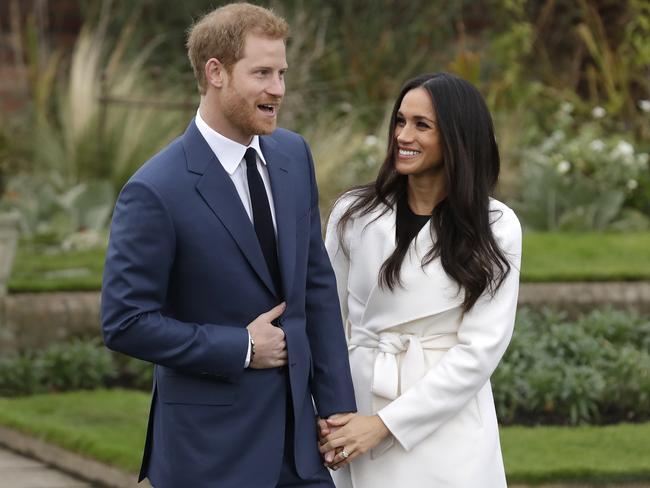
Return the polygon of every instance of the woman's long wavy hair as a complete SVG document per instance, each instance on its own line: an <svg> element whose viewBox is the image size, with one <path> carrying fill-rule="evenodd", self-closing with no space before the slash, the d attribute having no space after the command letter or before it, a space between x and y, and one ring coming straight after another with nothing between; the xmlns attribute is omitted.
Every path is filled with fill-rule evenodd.
<svg viewBox="0 0 650 488"><path fill-rule="evenodd" d="M421 87L427 91L431 99L441 140L447 195L433 210L430 222L430 230L434 243L423 259L422 266L439 257L444 270L465 292L463 306L465 312L469 311L486 289L493 297L511 269L503 251L498 247L489 223L500 216L492 216L489 207L489 198L498 180L500 161L492 120L488 109L480 93L471 83L447 73L421 75L406 82L402 88L393 108L389 127L387 155L374 183L353 188L345 193L356 198L343 214L338 224L338 234L343 237L345 228L353 217L366 215L378 208L382 210L377 217L396 209L397 201L407 192L407 176L397 173L394 164L398 148L395 135L396 117L404 97L410 90ZM410 243L408 236L397 234L396 250L386 259L380 270L379 283L391 290L401 285L400 271Z"/></svg>

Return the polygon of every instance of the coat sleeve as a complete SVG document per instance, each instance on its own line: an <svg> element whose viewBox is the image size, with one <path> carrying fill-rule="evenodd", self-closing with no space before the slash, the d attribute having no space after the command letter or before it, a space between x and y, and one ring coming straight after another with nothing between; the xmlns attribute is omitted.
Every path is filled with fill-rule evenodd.
<svg viewBox="0 0 650 488"><path fill-rule="evenodd" d="M187 323L174 319L164 313L170 274L173 266L175 250L175 233L172 220L163 200L152 186L139 180L127 184L119 196L114 212L103 278L101 309L102 330L105 343L110 349L144 360L191 373L218 375L236 379L243 373L248 344L247 329L231 325Z"/></svg>
<svg viewBox="0 0 650 488"><path fill-rule="evenodd" d="M309 164L311 199L309 248L305 303L307 330L313 361L313 378L311 382L311 389L318 416L327 417L333 414L357 411L350 370L347 345L341 319L335 276L323 242L318 201L318 195L312 158L309 149L305 142L305 148Z"/></svg>
<svg viewBox="0 0 650 488"><path fill-rule="evenodd" d="M423 378L378 413L381 418L393 435L407 451L423 440L460 411L478 392L485 384L497 366L509 343L513 331L518 293L521 256L521 229L518 219L510 209L506 208L492 227L495 236L512 268L502 285L493 297L486 293L480 297L472 309L464 315L458 330L458 344L449 349L435 366L427 372Z"/></svg>

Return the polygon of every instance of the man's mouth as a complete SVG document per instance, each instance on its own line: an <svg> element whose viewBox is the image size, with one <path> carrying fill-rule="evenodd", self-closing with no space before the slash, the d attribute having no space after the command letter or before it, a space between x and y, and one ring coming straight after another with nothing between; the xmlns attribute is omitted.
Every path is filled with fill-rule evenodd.
<svg viewBox="0 0 650 488"><path fill-rule="evenodd" d="M257 107L266 115L271 116L275 116L277 113L278 109L278 105L276 104L258 104Z"/></svg>

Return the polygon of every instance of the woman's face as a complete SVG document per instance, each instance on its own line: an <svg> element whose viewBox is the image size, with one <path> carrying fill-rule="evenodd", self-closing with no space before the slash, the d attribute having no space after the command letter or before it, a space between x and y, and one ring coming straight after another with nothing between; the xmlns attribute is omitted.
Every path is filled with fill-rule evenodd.
<svg viewBox="0 0 650 488"><path fill-rule="evenodd" d="M429 94L424 88L418 87L407 92L402 101L396 116L395 127L396 148L395 163L395 170L402 175L415 176L433 175L439 173L443 167L442 148L442 142L439 134L436 117Z"/></svg>

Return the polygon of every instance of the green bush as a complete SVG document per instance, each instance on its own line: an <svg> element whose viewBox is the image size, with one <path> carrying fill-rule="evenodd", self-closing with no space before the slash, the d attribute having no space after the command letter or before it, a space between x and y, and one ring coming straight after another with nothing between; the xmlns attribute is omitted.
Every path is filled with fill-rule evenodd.
<svg viewBox="0 0 650 488"><path fill-rule="evenodd" d="M153 379L153 372L154 368L152 363L144 361L118 353L113 353L113 357L115 361L117 369L117 376L113 383L118 386L142 390L151 390Z"/></svg>
<svg viewBox="0 0 650 488"><path fill-rule="evenodd" d="M43 369L38 358L28 355L11 358L4 358L0 360L0 396L10 396L24 394L33 394L43 392Z"/></svg>
<svg viewBox="0 0 650 488"><path fill-rule="evenodd" d="M76 340L67 344L59 344L51 346L39 355L39 360L44 373L44 377L47 389L53 391L65 391L96 388L101 386L109 379L116 375L116 369L110 352L96 341L88 341Z"/></svg>
<svg viewBox="0 0 650 488"><path fill-rule="evenodd" d="M570 322L563 313L548 311L537 312L521 308L510 346L492 378L493 391L499 419L503 424L600 424L624 421L641 421L650 419L650 318L611 309L596 310ZM42 351L28 353L0 361L0 397L49 392L115 387L149 390L152 384L153 366L149 363L108 351L98 340L87 341L77 340L70 343L54 345Z"/></svg>
<svg viewBox="0 0 650 488"><path fill-rule="evenodd" d="M636 314L608 309L589 313L572 322L563 314L549 311L539 312L523 309L519 311L512 343L492 378L495 400L500 420L508 424L566 424L605 423L619 421L637 421L650 418L650 321Z"/></svg>
<svg viewBox="0 0 650 488"><path fill-rule="evenodd" d="M514 205L526 227L536 230L565 231L597 231L610 230L625 231L646 230L650 228L650 216L643 213L649 206L644 199L650 155L629 142L629 134L607 118L604 107L595 107L591 119L577 120L571 103L564 103L552 117L554 131L544 136L538 144L528 148L523 152L521 172L521 198Z"/></svg>
<svg viewBox="0 0 650 488"><path fill-rule="evenodd" d="M11 358L6 358L0 361L0 395L7 396L85 389L92 389L102 387L116 377L118 372L112 354L97 341L84 341L79 339L69 343L53 345L41 351L30 352Z"/></svg>

